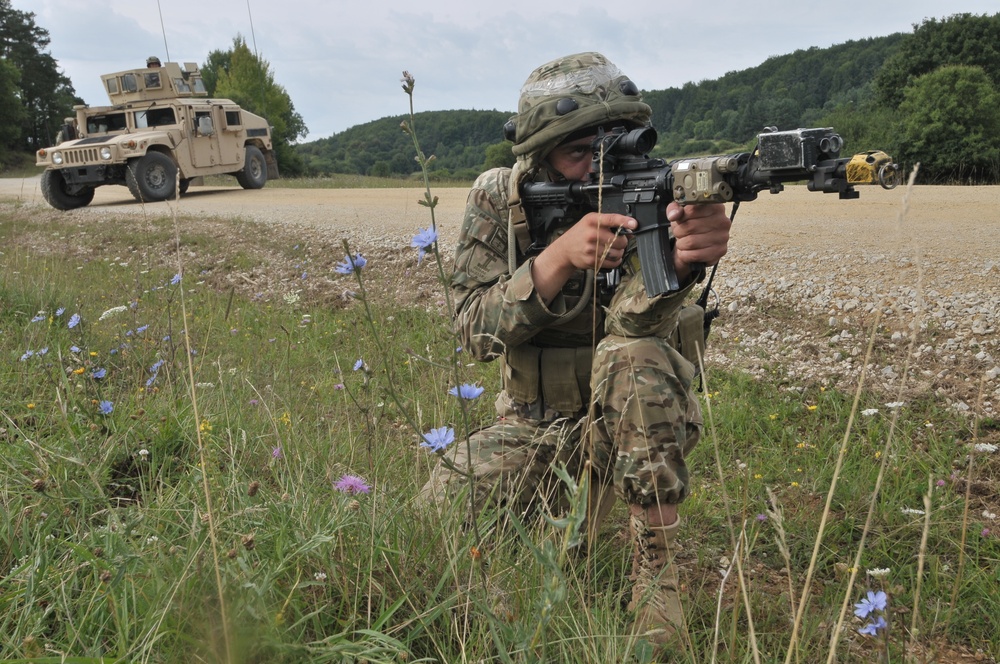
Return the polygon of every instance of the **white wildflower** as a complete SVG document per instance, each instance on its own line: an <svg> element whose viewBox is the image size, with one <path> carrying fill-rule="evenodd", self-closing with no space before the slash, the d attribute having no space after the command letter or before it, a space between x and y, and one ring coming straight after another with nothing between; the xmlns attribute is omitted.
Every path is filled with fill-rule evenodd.
<svg viewBox="0 0 1000 664"><path fill-rule="evenodd" d="M989 511L990 510L983 510L982 515L985 519L990 520L994 520L997 518L997 514Z"/></svg>
<svg viewBox="0 0 1000 664"><path fill-rule="evenodd" d="M292 305L296 304L300 299L299 295L299 291L296 290L285 294L283 297L284 300L287 304Z"/></svg>
<svg viewBox="0 0 1000 664"><path fill-rule="evenodd" d="M150 453L148 449L143 448L139 450L138 454L141 458L146 459L149 455Z"/></svg>
<svg viewBox="0 0 1000 664"><path fill-rule="evenodd" d="M314 574L314 579L317 581L322 582L326 580L327 579L327 575L323 572L318 572Z"/></svg>
<svg viewBox="0 0 1000 664"><path fill-rule="evenodd" d="M214 383L210 382L200 382L195 384L195 388L207 389L211 389L215 387Z"/></svg>
<svg viewBox="0 0 1000 664"><path fill-rule="evenodd" d="M879 410L876 408L869 408L871 409L866 409L860 412L864 416L872 416L878 414Z"/></svg>
<svg viewBox="0 0 1000 664"><path fill-rule="evenodd" d="M890 409L895 409L903 407L905 403L901 401L897 401L895 402L890 402L885 404L886 407Z"/></svg>
<svg viewBox="0 0 1000 664"><path fill-rule="evenodd" d="M978 443L973 446L973 448L976 452L985 453L993 453L997 451L998 447L997 445L989 443Z"/></svg>
<svg viewBox="0 0 1000 664"><path fill-rule="evenodd" d="M883 578L887 576L890 572L890 568L874 568L867 570L867 575L874 578Z"/></svg>
<svg viewBox="0 0 1000 664"><path fill-rule="evenodd" d="M109 309L102 313L98 320L101 321L128 310L128 307L124 305Z"/></svg>
<svg viewBox="0 0 1000 664"><path fill-rule="evenodd" d="M146 544L152 545L156 544L159 540L159 539L156 535L152 535L146 538Z"/></svg>
<svg viewBox="0 0 1000 664"><path fill-rule="evenodd" d="M925 515L925 511L913 508L902 508L900 512L904 514L919 515Z"/></svg>

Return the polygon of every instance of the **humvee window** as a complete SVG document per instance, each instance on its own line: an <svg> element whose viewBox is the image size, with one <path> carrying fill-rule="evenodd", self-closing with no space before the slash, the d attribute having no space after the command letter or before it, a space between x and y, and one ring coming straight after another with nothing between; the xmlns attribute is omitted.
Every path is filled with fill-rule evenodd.
<svg viewBox="0 0 1000 664"><path fill-rule="evenodd" d="M107 90L109 94L116 94L118 91L118 83L117 79L113 78L108 78L106 81L107 86Z"/></svg>
<svg viewBox="0 0 1000 664"><path fill-rule="evenodd" d="M150 72L144 74L144 85L146 89L157 89L161 87L161 83L160 74L157 72Z"/></svg>
<svg viewBox="0 0 1000 664"><path fill-rule="evenodd" d="M121 85L123 92L135 93L138 90L135 74L126 74L121 77Z"/></svg>
<svg viewBox="0 0 1000 664"><path fill-rule="evenodd" d="M152 108L142 111L136 111L134 114L136 128L152 127L164 125L171 125L177 123L173 108Z"/></svg>
<svg viewBox="0 0 1000 664"><path fill-rule="evenodd" d="M195 93L200 94L207 94L207 90L202 79L199 77L192 77L191 80L193 88Z"/></svg>
<svg viewBox="0 0 1000 664"><path fill-rule="evenodd" d="M87 119L87 133L103 133L113 131L119 131L127 128L126 117L125 113L110 113L106 114L92 116Z"/></svg>
<svg viewBox="0 0 1000 664"><path fill-rule="evenodd" d="M187 82L182 78L174 78L174 87L178 93L186 93L191 91L191 89Z"/></svg>
<svg viewBox="0 0 1000 664"><path fill-rule="evenodd" d="M226 128L238 128L242 124L239 111L235 111L227 110L225 113L225 120Z"/></svg>

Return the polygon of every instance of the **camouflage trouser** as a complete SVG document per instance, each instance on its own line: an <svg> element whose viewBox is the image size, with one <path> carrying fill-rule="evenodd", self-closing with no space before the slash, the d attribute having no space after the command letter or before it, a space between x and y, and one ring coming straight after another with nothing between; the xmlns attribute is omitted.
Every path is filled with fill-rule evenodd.
<svg viewBox="0 0 1000 664"><path fill-rule="evenodd" d="M584 459L592 461L596 482L614 484L616 492L630 505L679 504L688 494L688 471L684 458L700 440L702 421L699 403L692 389L695 368L667 342L677 326L678 312L689 289L651 299L647 298L639 277L624 281L612 301L605 324L607 335L597 345L591 376L592 416L546 421L528 419L501 412L502 420L473 434L468 445L459 439L447 455L456 468L464 470L471 465L475 477L477 509L489 503L508 505L523 515L543 502L555 512L559 509L560 483L550 470L553 463L565 463L571 475L578 477ZM443 462L434 469L419 498L424 502L437 501L469 481Z"/></svg>
<svg viewBox="0 0 1000 664"><path fill-rule="evenodd" d="M419 501L425 503L437 502L468 487L467 471L473 472L475 488L475 507L477 514L487 505L508 507L520 518L541 509L558 513L566 507L561 482L551 469L563 463L572 477L577 477L582 465L582 452L580 443L581 423L577 420L563 418L548 422L507 415L496 423L473 433L468 440L456 440L445 457L449 463L440 462L432 471L429 479L418 496Z"/></svg>
<svg viewBox="0 0 1000 664"><path fill-rule="evenodd" d="M593 392L595 410L590 431L591 437L587 452L595 471L605 484L613 481L617 493L630 505L677 504L687 497L689 476L685 458L700 440L702 421L698 400L691 390L694 368L663 339L656 337L630 338L610 335L599 343L594 361Z"/></svg>

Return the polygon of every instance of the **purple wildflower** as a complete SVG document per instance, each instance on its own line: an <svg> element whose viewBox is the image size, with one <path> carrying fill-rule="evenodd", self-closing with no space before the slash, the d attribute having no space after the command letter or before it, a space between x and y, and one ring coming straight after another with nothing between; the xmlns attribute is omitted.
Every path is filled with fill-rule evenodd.
<svg viewBox="0 0 1000 664"><path fill-rule="evenodd" d="M362 493L366 494L370 492L370 488L362 478L352 475L343 475L334 485L334 489L342 493L352 495Z"/></svg>
<svg viewBox="0 0 1000 664"><path fill-rule="evenodd" d="M99 412L103 415L109 415L114 411L113 402L105 400L99 403Z"/></svg>
<svg viewBox="0 0 1000 664"><path fill-rule="evenodd" d="M78 313L74 313L70 318L66 326L71 329L75 328L79 324L81 319Z"/></svg>

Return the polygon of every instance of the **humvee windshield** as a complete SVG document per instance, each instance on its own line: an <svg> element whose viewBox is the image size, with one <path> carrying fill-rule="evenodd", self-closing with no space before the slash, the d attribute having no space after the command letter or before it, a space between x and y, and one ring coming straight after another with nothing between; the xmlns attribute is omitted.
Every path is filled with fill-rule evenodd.
<svg viewBox="0 0 1000 664"><path fill-rule="evenodd" d="M87 117L87 134L126 130L127 127L126 116L124 112L117 113L109 113Z"/></svg>

